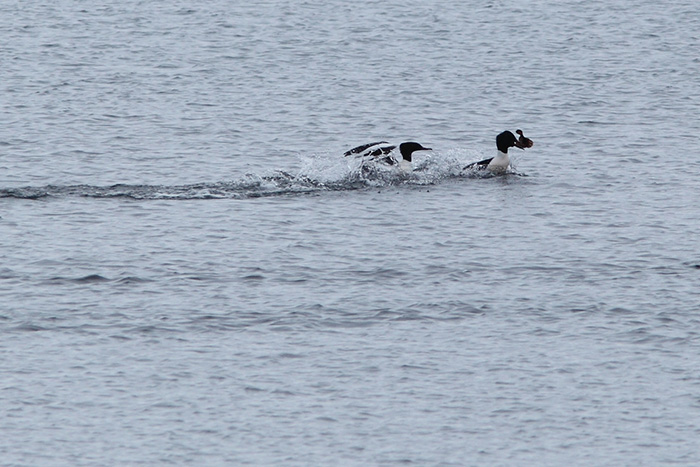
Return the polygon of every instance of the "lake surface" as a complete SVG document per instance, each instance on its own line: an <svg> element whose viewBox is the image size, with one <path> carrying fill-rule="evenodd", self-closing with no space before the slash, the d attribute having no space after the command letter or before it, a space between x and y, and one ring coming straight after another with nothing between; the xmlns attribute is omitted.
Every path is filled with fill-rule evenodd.
<svg viewBox="0 0 700 467"><path fill-rule="evenodd" d="M0 456L2 465L647 465L700 463L700 212L699 208L700 20L695 1L524 1L520 2L363 1L164 2L58 1L0 5L0 91ZM410 175L384 169L368 174L342 152L361 143L418 141L434 151L416 153ZM462 171L465 164L495 155L495 135L521 128L536 144L525 152L512 148L513 170L499 177Z"/></svg>

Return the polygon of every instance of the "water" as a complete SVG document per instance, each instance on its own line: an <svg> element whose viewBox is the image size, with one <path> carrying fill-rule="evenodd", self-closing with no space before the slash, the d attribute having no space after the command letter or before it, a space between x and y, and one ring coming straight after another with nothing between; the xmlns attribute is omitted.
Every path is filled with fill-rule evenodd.
<svg viewBox="0 0 700 467"><path fill-rule="evenodd" d="M282 2L84 2L64 1L0 6L0 227L2 247L0 270L0 451L3 465L266 465L620 465L700 462L699 289L697 137L693 132L699 109L700 18L692 1L558 2ZM421 142L435 151L416 155L414 174L362 173L356 162L339 156L349 147L380 140ZM496 133L522 127L536 146L513 153L515 171L504 176L484 177L459 171L466 163L493 156Z"/></svg>

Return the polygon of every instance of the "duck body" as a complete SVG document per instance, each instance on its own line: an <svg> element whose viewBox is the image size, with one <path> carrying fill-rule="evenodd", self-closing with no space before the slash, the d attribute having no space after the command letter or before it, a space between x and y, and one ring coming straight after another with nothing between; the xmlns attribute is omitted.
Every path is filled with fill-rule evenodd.
<svg viewBox="0 0 700 467"><path fill-rule="evenodd" d="M412 171L412 156L415 151L432 150L431 148L423 147L420 143L414 142L404 142L398 145L398 151L402 159L398 159L396 155L396 145L390 145L385 141L379 141L358 146L345 152L343 156L355 156L366 160L380 163L391 166L398 166L401 171Z"/></svg>
<svg viewBox="0 0 700 467"><path fill-rule="evenodd" d="M510 165L510 158L507 150L512 147L516 147L523 149L530 147L534 144L529 138L525 138L521 130L516 131L520 135L520 139L516 138L513 133L509 131L505 131L499 134L496 139L496 143L498 151L495 157L472 163L463 168L466 169L476 169L487 170L493 173L505 173Z"/></svg>

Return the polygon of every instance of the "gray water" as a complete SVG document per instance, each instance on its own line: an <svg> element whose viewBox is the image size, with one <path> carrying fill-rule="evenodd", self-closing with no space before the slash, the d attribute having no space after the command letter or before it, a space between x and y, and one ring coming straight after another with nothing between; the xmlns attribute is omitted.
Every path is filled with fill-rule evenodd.
<svg viewBox="0 0 700 467"><path fill-rule="evenodd" d="M700 286L699 215L700 16L691 0L461 2L430 1L169 2L55 1L0 4L0 464L5 465L647 465L700 463ZM417 154L409 177L384 170L369 176L341 152L365 142L419 140L435 151ZM533 148L512 153L515 168L504 176L481 176L461 171L465 164L494 155L496 133L520 128L536 142Z"/></svg>

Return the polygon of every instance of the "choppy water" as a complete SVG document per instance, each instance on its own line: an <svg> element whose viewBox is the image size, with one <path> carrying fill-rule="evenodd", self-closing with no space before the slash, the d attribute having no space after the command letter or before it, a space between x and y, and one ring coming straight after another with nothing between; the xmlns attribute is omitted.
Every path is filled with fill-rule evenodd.
<svg viewBox="0 0 700 467"><path fill-rule="evenodd" d="M699 158L697 124L700 107L700 17L691 1L439 2L224 2L63 1L0 5L0 333L0 453L3 465L270 464L293 465L648 465L700 463L700 345ZM435 149L415 156L416 171L407 177L384 171L368 175L341 152L362 142L416 140ZM536 146L514 154L515 173L484 178L459 171L466 163L493 155L496 133L522 127Z"/></svg>

